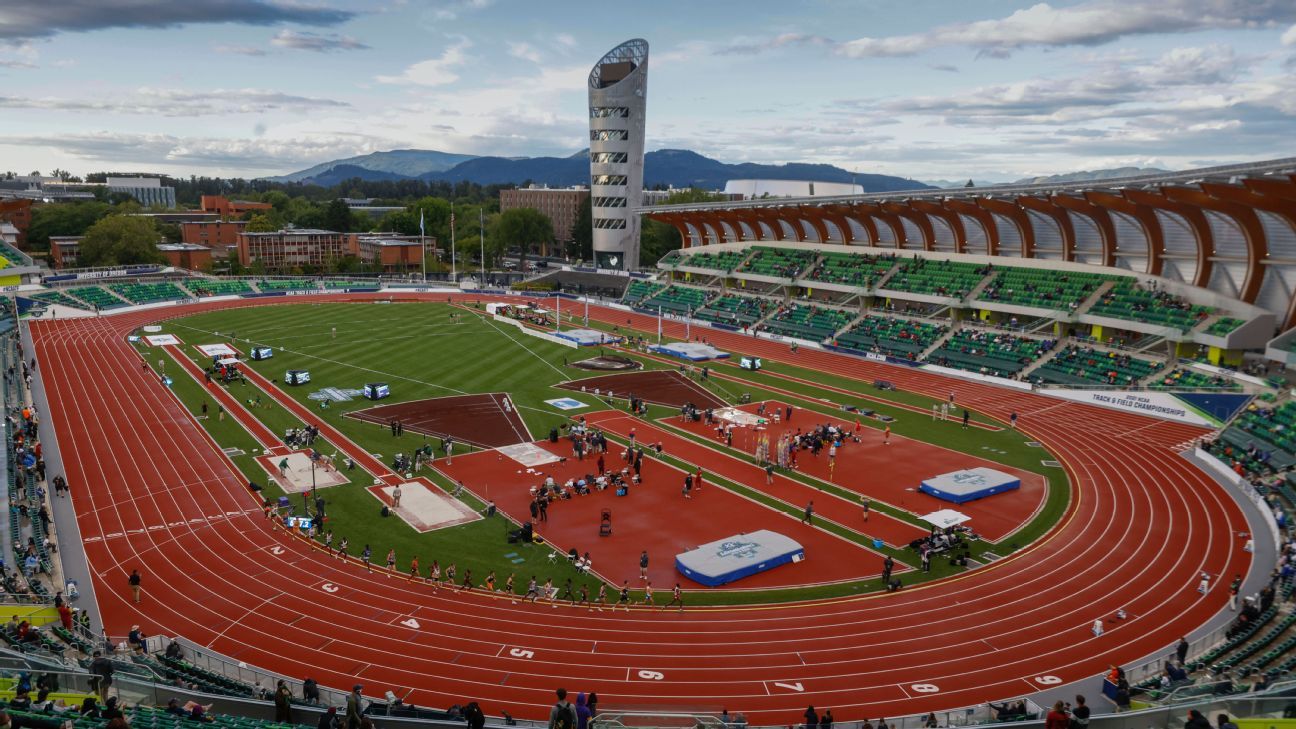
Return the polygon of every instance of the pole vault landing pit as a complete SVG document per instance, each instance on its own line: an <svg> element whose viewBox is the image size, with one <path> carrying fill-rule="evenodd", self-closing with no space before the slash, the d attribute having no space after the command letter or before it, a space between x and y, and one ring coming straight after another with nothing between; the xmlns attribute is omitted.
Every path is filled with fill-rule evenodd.
<svg viewBox="0 0 1296 729"><path fill-rule="evenodd" d="M349 412L344 416L386 427L398 420L405 431L439 438L446 437L481 448L495 448L534 440L507 393L486 393L419 400L380 406Z"/></svg>
<svg viewBox="0 0 1296 729"><path fill-rule="evenodd" d="M572 367L588 370L601 371L626 371L642 369L643 364L630 358L619 355L605 355L571 363Z"/></svg>
<svg viewBox="0 0 1296 729"><path fill-rule="evenodd" d="M557 387L565 389L592 393L597 389L601 395L610 395L620 398L637 397L647 402L677 408L689 403L701 408L715 408L724 407L726 403L699 384L674 370L653 370L592 377L560 383Z"/></svg>

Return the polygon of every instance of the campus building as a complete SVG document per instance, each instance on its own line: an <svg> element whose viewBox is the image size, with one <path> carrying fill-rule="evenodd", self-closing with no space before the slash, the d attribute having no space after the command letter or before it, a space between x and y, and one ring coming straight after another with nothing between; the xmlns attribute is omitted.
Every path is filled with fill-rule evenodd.
<svg viewBox="0 0 1296 729"><path fill-rule="evenodd" d="M372 265L383 273L410 273L422 270L424 249L430 257L436 255L436 238L427 237L421 241L419 236L406 236L385 233L359 236L357 241L360 259Z"/></svg>
<svg viewBox="0 0 1296 729"><path fill-rule="evenodd" d="M236 247L238 243L238 237L247 226L247 221L229 220L205 220L180 223L181 235L181 242L205 246L221 251L227 252Z"/></svg>
<svg viewBox="0 0 1296 729"><path fill-rule="evenodd" d="M111 192L123 193L129 195L145 207L153 207L176 208L175 188L162 185L160 178L130 177L108 177L106 183L107 189Z"/></svg>
<svg viewBox="0 0 1296 729"><path fill-rule="evenodd" d="M315 229L292 229L273 232L241 232L238 236L237 248L240 264L249 267L259 262L269 271L286 272L296 268L324 268L347 256L359 256L358 238L357 234Z"/></svg>
<svg viewBox="0 0 1296 729"><path fill-rule="evenodd" d="M16 245L20 248L26 248L26 234L32 219L32 199L0 199L0 222L6 222L12 224L17 231Z"/></svg>
<svg viewBox="0 0 1296 729"><path fill-rule="evenodd" d="M500 208L501 212L513 209L528 208L536 209L551 220L557 251L540 251L541 255L560 255L566 245L572 241L575 222L580 213L581 208L590 197L590 190L582 187L560 188L551 188L532 185L526 188L500 190Z"/></svg>
<svg viewBox="0 0 1296 729"><path fill-rule="evenodd" d="M158 251L164 256L170 266L191 270L206 271L211 269L213 260L212 249L205 246L187 243L160 243L157 247Z"/></svg>
<svg viewBox="0 0 1296 729"><path fill-rule="evenodd" d="M50 236L50 259L53 269L74 268L78 266L79 245L84 236Z"/></svg>
<svg viewBox="0 0 1296 729"><path fill-rule="evenodd" d="M218 214L223 218L239 217L249 212L268 210L273 207L270 203L235 200L230 200L223 196L217 195L202 195L199 200L202 212Z"/></svg>
<svg viewBox="0 0 1296 729"><path fill-rule="evenodd" d="M640 218L633 210L641 200L643 184L646 89L649 47L645 40L635 38L620 45L610 51L595 64L588 77L588 89L590 124L590 192L593 203L593 247L596 264L601 268L633 270L639 266Z"/></svg>

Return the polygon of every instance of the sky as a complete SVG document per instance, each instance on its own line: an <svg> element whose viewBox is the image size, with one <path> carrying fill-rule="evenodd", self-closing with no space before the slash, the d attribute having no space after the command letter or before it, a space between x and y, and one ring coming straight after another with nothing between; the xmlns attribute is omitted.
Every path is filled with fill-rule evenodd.
<svg viewBox="0 0 1296 729"><path fill-rule="evenodd" d="M286 173L328 160L376 151L411 148L497 156L572 155L587 146L586 78L594 61L624 40L641 36L650 43L646 148L688 148L726 162L812 162L924 180L972 178L991 181L1123 166L1177 169L1296 155L1296 0L1058 0L1035 3L1000 0L730 0L629 2L471 0L5 0L0 3L0 171L148 171L180 175L260 176Z"/></svg>

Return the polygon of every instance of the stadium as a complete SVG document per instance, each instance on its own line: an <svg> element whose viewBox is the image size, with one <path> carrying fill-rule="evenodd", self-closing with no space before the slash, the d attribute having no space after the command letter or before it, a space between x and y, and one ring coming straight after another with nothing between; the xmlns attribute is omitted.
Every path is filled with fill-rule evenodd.
<svg viewBox="0 0 1296 729"><path fill-rule="evenodd" d="M72 275L17 293L5 349L10 426L38 435L44 475L65 477L72 510L54 509L60 543L85 545L84 576L65 557L63 567L103 634L55 629L28 659L65 660L96 645L141 642L145 655L115 654L134 681L162 681L201 694L246 696L285 677L296 697L306 677L338 697L357 684L387 711L432 714L475 700L491 716L542 720L559 685L598 695L600 716L629 725L663 725L663 717L740 715L754 727L795 721L807 704L832 708L837 721L918 723L931 712L946 726L998 718L990 703L1021 701L1031 715L1058 689L1099 697L1108 667L1121 666L1133 700L1154 708L1281 678L1292 665L1281 607L1292 585L1280 565L1291 493L1284 375L1290 297L1282 251L1292 242L1290 160L1193 174L1190 179L1116 180L1108 190L1026 190L651 208L644 213L679 226L691 245L659 262L657 274L619 275L570 269L549 278L620 280L621 300L380 280L216 279L169 269ZM930 486L939 475L985 467L1011 477L1011 488L946 499ZM717 541L774 555L758 567L688 566L688 552ZM30 498L43 487L15 437L8 447L11 501ZM1160 664L1188 636L1188 681L1163 688ZM21 560L23 534L43 542L42 520L12 511L9 529ZM1256 620L1240 624L1227 606L1234 578ZM1166 229L1202 220L1193 249ZM796 544L790 559L758 537L764 530ZM630 365L609 373L581 369L592 359ZM536 520L528 510L552 487L552 503ZM960 526L921 519L952 510ZM684 605L663 611L679 583ZM142 597L134 601L129 576L139 572ZM1159 195L1201 201L1144 204ZM49 592L37 569L26 585Z"/></svg>
<svg viewBox="0 0 1296 729"><path fill-rule="evenodd" d="M1296 158L1100 180L642 205L648 43L634 39L608 51L588 75L592 265L556 265L501 286L481 274L218 275L173 264L43 270L17 246L0 247L6 297L0 317L0 366L9 435L1 464L10 514L0 533L14 551L1 566L0 701L17 726L268 729L468 726L624 729L787 727L873 729L970 726L1169 727L1189 713L1235 716L1243 729L1296 722L1296 566L1291 514L1296 508L1296 403L1288 366L1296 354ZM641 225L671 225L682 245L641 268ZM575 700L577 723L553 719L565 696ZM337 242L334 232L304 227L294 234Z"/></svg>

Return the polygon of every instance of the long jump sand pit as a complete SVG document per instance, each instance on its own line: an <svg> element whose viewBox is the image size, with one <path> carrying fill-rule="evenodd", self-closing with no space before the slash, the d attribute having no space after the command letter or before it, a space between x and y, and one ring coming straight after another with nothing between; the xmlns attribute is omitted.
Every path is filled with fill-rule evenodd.
<svg viewBox="0 0 1296 729"><path fill-rule="evenodd" d="M369 487L369 491L384 504L392 508L392 513L421 533L475 521L483 517L460 501L436 488L425 483L423 478L400 483L401 497L399 507L394 507L394 494L396 486L385 483L376 483Z"/></svg>
<svg viewBox="0 0 1296 729"><path fill-rule="evenodd" d="M653 370L591 377L560 383L557 387L565 389L592 393L597 389L601 395L610 395L621 398L627 398L632 395L648 402L671 407L680 407L690 402L700 408L722 408L726 403L699 384L674 370Z"/></svg>
<svg viewBox="0 0 1296 729"><path fill-rule="evenodd" d="M482 448L493 448L532 441L533 439L507 393L484 393L410 401L373 407L346 413L346 417L386 426L393 421L399 421L405 431L440 438L447 437Z"/></svg>
<svg viewBox="0 0 1296 729"><path fill-rule="evenodd" d="M263 455L256 458L258 462L285 493L297 494L309 491L313 488L326 488L349 483L348 479L335 468L336 462L330 468L318 463L314 467L312 476L312 464L308 451L295 451L282 455ZM280 467L286 460L286 468Z"/></svg>

